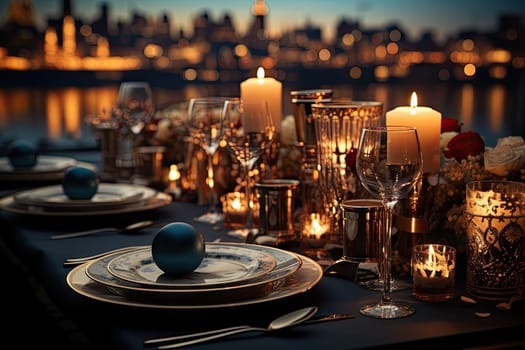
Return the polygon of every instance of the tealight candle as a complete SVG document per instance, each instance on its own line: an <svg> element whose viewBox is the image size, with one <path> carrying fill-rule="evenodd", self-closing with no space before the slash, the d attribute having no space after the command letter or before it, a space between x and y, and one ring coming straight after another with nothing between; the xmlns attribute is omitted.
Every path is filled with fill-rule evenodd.
<svg viewBox="0 0 525 350"><path fill-rule="evenodd" d="M246 223L247 214L247 210L245 198L245 194L240 192L232 192L221 196L222 209L223 215L223 223L225 227L234 228L243 227Z"/></svg>
<svg viewBox="0 0 525 350"><path fill-rule="evenodd" d="M390 111L386 112L386 125L408 126L415 127L417 131L423 157L423 173L435 173L439 172L440 166L440 143L441 121L441 113L429 107L424 107L418 106L416 93L412 92L410 107L406 106L398 107Z"/></svg>
<svg viewBox="0 0 525 350"><path fill-rule="evenodd" d="M177 166L178 165L172 164L169 169L168 176L168 185L167 192L173 196L176 199L180 198L181 194L180 182L181 176L180 172Z"/></svg>
<svg viewBox="0 0 525 350"><path fill-rule="evenodd" d="M257 78L250 78L240 83L240 98L248 103L264 101L268 102L268 107L271 114L274 126L277 132L280 132L281 127L282 109L282 83L274 78L269 77L265 77L265 70L260 66L257 71Z"/></svg>
<svg viewBox="0 0 525 350"><path fill-rule="evenodd" d="M454 296L456 249L450 246L435 244L422 244L414 247L412 259L413 291L415 297L421 300L434 302L451 300Z"/></svg>
<svg viewBox="0 0 525 350"><path fill-rule="evenodd" d="M305 217L302 228L301 233L301 242L310 247L323 247L326 242L326 238L323 236L330 230L330 223L328 219L323 215L319 213L310 213L310 215Z"/></svg>

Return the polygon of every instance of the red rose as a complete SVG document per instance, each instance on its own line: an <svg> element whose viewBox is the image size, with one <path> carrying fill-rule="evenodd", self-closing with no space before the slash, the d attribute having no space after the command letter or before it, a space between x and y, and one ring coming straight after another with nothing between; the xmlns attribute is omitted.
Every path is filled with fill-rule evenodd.
<svg viewBox="0 0 525 350"><path fill-rule="evenodd" d="M346 154L345 159L346 167L350 169L355 175L356 173L356 165L357 149L353 148Z"/></svg>
<svg viewBox="0 0 525 350"><path fill-rule="evenodd" d="M452 118L444 117L441 120L441 133L454 131L455 132L461 132L461 128L463 124L464 123L458 123L457 119Z"/></svg>
<svg viewBox="0 0 525 350"><path fill-rule="evenodd" d="M469 155L474 156L481 154L485 149L485 145L483 140L480 135L476 132L470 131L466 131L458 134L450 139L444 152L444 156L447 158L455 158L459 162L464 159L466 159Z"/></svg>

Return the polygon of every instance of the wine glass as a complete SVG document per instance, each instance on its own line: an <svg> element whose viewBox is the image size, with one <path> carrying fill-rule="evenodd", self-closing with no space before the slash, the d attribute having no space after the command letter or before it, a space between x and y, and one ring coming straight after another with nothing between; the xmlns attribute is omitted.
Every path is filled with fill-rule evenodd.
<svg viewBox="0 0 525 350"><path fill-rule="evenodd" d="M119 88L117 100L117 107L123 121L134 136L140 134L153 114L154 108L152 92L150 85L146 82L135 81L137 82L122 82Z"/></svg>
<svg viewBox="0 0 525 350"><path fill-rule="evenodd" d="M215 187L213 163L213 157L219 147L220 135L221 116L225 101L229 99L225 97L202 97L200 98L193 98L189 101L188 110L188 126L191 140L205 151L207 159L207 182L209 189L209 206L206 213L193 219L199 222L214 224L223 221L223 216L217 208L218 202L218 195Z"/></svg>
<svg viewBox="0 0 525 350"><path fill-rule="evenodd" d="M383 261L382 275L383 281L382 299L377 303L363 306L360 311L363 315L383 319L392 319L410 316L416 312L411 306L393 302L391 296L391 251L392 217L393 209L400 198L408 193L414 186L422 173L422 155L416 129L412 127L398 126L388 126L384 127L366 127L362 130L357 154L356 165L357 174L363 185L372 195L379 196L385 209L385 218L380 241Z"/></svg>
<svg viewBox="0 0 525 350"><path fill-rule="evenodd" d="M272 143L275 133L275 128L266 101L256 102L246 102L239 99L225 102L221 130L221 134L225 141L227 149L233 154L242 167L245 179L245 198L247 202L247 216L245 228L238 229L236 233L244 237L258 233L253 222L253 210L252 191L250 179L250 171L265 151Z"/></svg>
<svg viewBox="0 0 525 350"><path fill-rule="evenodd" d="M153 116L154 109L153 96L151 88L147 82L138 81L122 82L119 88L114 115L120 127L120 135L118 151L116 162L117 166L125 177L132 174L136 162L135 157L135 149L140 142L140 136L145 127Z"/></svg>

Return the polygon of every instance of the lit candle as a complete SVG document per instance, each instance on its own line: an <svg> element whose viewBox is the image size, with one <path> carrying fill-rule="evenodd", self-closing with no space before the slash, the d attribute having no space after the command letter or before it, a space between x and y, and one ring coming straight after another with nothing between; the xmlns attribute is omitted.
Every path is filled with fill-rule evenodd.
<svg viewBox="0 0 525 350"><path fill-rule="evenodd" d="M171 164L169 170L168 177L169 185L167 191L168 192L173 195L176 199L180 197L181 193L181 190L177 183L178 182L180 181L181 177L180 171L178 169L177 165Z"/></svg>
<svg viewBox="0 0 525 350"><path fill-rule="evenodd" d="M398 107L386 113L386 125L412 126L416 128L419 139L423 157L423 173L435 173L439 172L440 164L440 144L441 122L441 113L429 107L422 107L417 105L417 94L412 92L410 107L406 106Z"/></svg>
<svg viewBox="0 0 525 350"><path fill-rule="evenodd" d="M223 223L225 227L233 228L245 226L246 222L247 212L247 208L245 205L245 200L244 193L238 192L233 192L223 195L221 198L223 215L224 215Z"/></svg>
<svg viewBox="0 0 525 350"><path fill-rule="evenodd" d="M240 91L241 99L249 103L254 102L267 101L276 132L280 132L281 127L282 109L282 83L271 77L265 77L265 73L263 68L259 67L257 71L257 78L250 78L240 83Z"/></svg>
<svg viewBox="0 0 525 350"><path fill-rule="evenodd" d="M450 299L453 295L454 291L455 277L455 248L449 246L428 244L415 246L413 258L413 271L414 293L418 299L429 301L441 301Z"/></svg>

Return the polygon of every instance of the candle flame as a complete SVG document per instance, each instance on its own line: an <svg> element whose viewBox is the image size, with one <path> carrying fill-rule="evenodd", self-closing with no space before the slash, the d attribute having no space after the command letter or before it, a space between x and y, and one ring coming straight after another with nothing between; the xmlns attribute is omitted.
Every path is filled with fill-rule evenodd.
<svg viewBox="0 0 525 350"><path fill-rule="evenodd" d="M263 67L259 67L257 71L257 78L260 79L264 79L265 77L265 72Z"/></svg>
<svg viewBox="0 0 525 350"><path fill-rule="evenodd" d="M231 205L231 207L234 209L241 209L242 204L240 199L237 195L232 202Z"/></svg>
<svg viewBox="0 0 525 350"><path fill-rule="evenodd" d="M428 260L427 261L429 265L435 264L435 256L434 258L435 253L432 245L430 245L429 248Z"/></svg>
<svg viewBox="0 0 525 350"><path fill-rule="evenodd" d="M180 179L181 175L178 169L177 165L174 165L174 164L170 166L170 168L168 176L170 181L175 181Z"/></svg>
<svg viewBox="0 0 525 350"><path fill-rule="evenodd" d="M418 104L417 95L415 92L412 92L410 106L413 108L417 107Z"/></svg>

